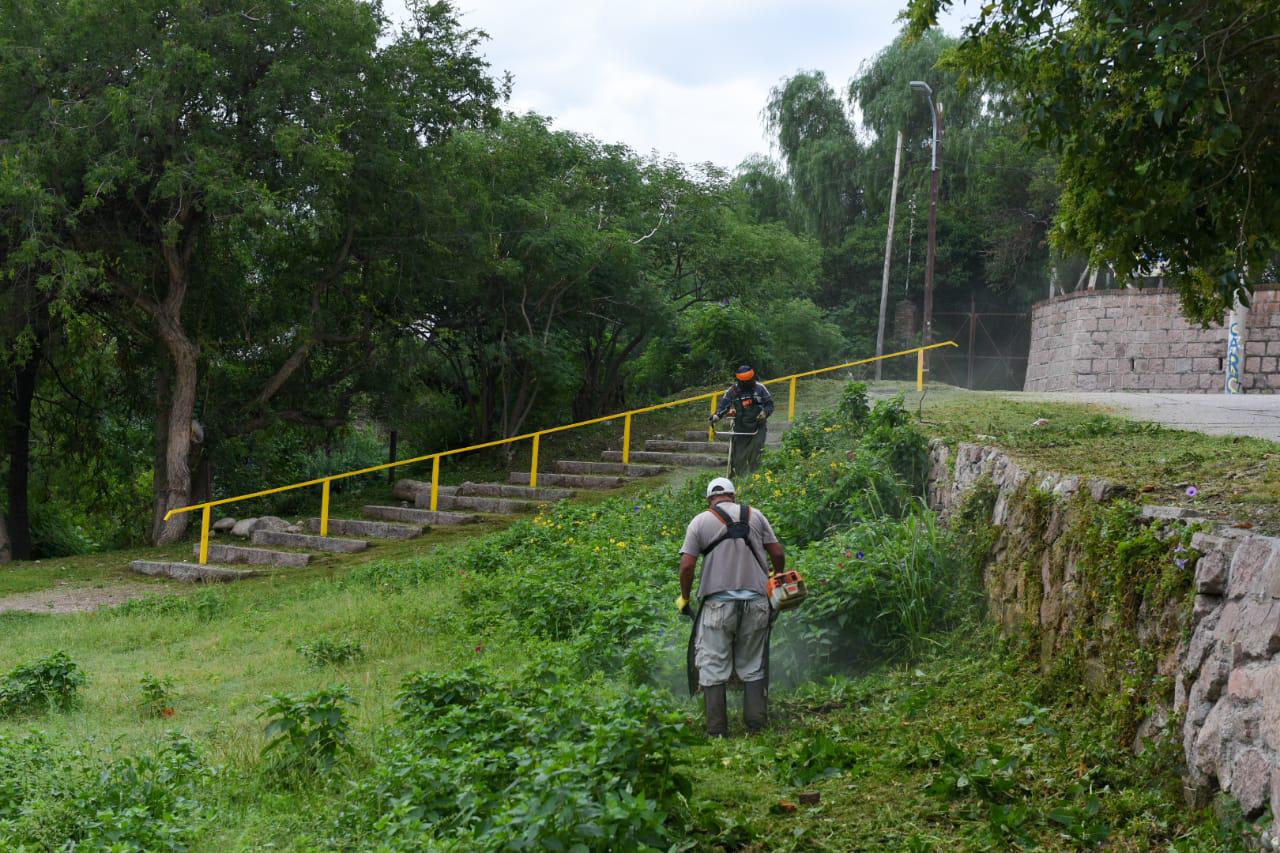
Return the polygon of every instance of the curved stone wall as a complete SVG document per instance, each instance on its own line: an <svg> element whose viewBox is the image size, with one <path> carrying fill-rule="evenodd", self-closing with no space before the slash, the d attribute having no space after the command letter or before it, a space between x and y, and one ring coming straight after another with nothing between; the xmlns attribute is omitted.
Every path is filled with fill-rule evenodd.
<svg viewBox="0 0 1280 853"><path fill-rule="evenodd" d="M1221 393L1224 385L1223 361L1227 349L1226 334L1219 324L1204 330L1182 318L1177 292L1166 290L1114 290L1071 293L1038 303L1033 309L1030 351L1024 391L1148 391L1201 393ZM1248 319L1245 355L1245 391L1255 393L1280 393L1280 289L1265 286L1255 294Z"/></svg>

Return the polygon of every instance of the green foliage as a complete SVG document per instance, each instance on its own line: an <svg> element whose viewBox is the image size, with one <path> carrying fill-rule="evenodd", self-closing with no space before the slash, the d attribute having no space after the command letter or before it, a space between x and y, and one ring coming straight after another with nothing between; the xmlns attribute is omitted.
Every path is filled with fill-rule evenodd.
<svg viewBox="0 0 1280 853"><path fill-rule="evenodd" d="M57 752L38 734L14 741L0 734L0 842L8 849L112 850L127 853L189 850L209 813L198 797L202 788L216 774L203 764L192 741L171 732L165 745L155 752L101 763L81 752Z"/></svg>
<svg viewBox="0 0 1280 853"><path fill-rule="evenodd" d="M85 682L85 676L76 663L65 652L59 651L47 657L30 664L22 664L11 669L0 682L0 718L51 710L67 710L77 706L79 699L79 689Z"/></svg>
<svg viewBox="0 0 1280 853"><path fill-rule="evenodd" d="M77 519L70 508L48 503L38 503L32 506L31 530L33 553L36 558L64 557L90 553L99 548L82 526L82 520Z"/></svg>
<svg viewBox="0 0 1280 853"><path fill-rule="evenodd" d="M297 651L310 665L317 668L343 664L363 658L364 651L359 642L321 638L314 641L306 641L298 644Z"/></svg>
<svg viewBox="0 0 1280 853"><path fill-rule="evenodd" d="M327 776L341 757L354 753L349 739L351 728L346 709L356 704L347 688L339 686L298 695L274 694L264 701L259 717L269 717L265 730L268 741L263 750L263 757L270 759L269 768L275 773L288 776L309 775Z"/></svg>
<svg viewBox="0 0 1280 853"><path fill-rule="evenodd" d="M228 594L221 590L202 590L189 594L165 594L133 599L112 609L112 613L120 617L149 616L168 618L178 616L189 616L200 622L208 622L225 613L228 608Z"/></svg>
<svg viewBox="0 0 1280 853"><path fill-rule="evenodd" d="M170 677L159 677L151 675L144 675L140 680L140 690L139 707L147 717L165 717L172 716L175 698L174 689L174 680Z"/></svg>
<svg viewBox="0 0 1280 853"><path fill-rule="evenodd" d="M1274 5L1268 0L1208 0L1161 2L1019 0L984 6L967 28L952 62L972 79L995 81L1006 87L1034 142L1060 156L1059 177L1064 189L1053 235L1058 247L1089 254L1095 265L1110 264L1120 273L1164 274L1178 284L1187 315L1206 324L1221 320L1238 287L1247 292L1266 275L1280 244L1280 179L1269 95L1279 84ZM913 0L906 13L914 33L933 25L951 0Z"/></svg>
<svg viewBox="0 0 1280 853"><path fill-rule="evenodd" d="M555 669L533 671L518 682L500 681L479 668L446 674L419 674L407 680L397 703L401 724L375 759L375 769L353 788L335 831L345 849L385 846L400 849L445 842L463 849L599 850L665 848L681 836L689 818L686 801L692 790L682 767L684 750L695 740L693 726L657 692L641 689L598 693L600 685L584 685L571 673Z"/></svg>

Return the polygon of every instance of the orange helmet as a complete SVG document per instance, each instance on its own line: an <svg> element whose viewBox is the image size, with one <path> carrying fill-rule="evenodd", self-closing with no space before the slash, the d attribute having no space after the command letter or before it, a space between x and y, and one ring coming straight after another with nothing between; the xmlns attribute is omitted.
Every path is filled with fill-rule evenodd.
<svg viewBox="0 0 1280 853"><path fill-rule="evenodd" d="M740 381L745 382L753 380L755 376L755 372L753 368L748 365L741 365L738 369L734 376Z"/></svg>

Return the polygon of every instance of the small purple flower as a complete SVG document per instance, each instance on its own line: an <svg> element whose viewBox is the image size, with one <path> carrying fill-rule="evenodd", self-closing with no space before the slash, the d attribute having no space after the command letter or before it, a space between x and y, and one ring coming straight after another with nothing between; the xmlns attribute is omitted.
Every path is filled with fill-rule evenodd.
<svg viewBox="0 0 1280 853"><path fill-rule="evenodd" d="M1187 564L1187 560L1183 559L1174 559L1175 565L1180 569L1185 569Z"/></svg>
<svg viewBox="0 0 1280 853"><path fill-rule="evenodd" d="M1187 550L1183 544L1179 543L1175 549L1175 553L1185 553Z"/></svg>
<svg viewBox="0 0 1280 853"><path fill-rule="evenodd" d="M642 508L638 505L633 505L633 511L635 512L639 512Z"/></svg>
<svg viewBox="0 0 1280 853"><path fill-rule="evenodd" d="M858 551L856 555L857 560L863 560L865 555L863 551Z"/></svg>
<svg viewBox="0 0 1280 853"><path fill-rule="evenodd" d="M1198 493L1198 489L1194 486L1189 486L1186 490L1186 495L1190 498L1195 498Z"/></svg>

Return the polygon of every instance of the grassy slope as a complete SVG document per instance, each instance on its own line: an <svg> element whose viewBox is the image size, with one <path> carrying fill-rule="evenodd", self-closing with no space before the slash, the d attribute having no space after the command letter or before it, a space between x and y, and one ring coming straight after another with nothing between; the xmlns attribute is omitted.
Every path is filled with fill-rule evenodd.
<svg viewBox="0 0 1280 853"><path fill-rule="evenodd" d="M999 445L1043 470L1106 477L1144 495L1145 502L1195 506L1213 518L1251 523L1272 532L1280 531L1280 445L1255 438L1216 436L1140 424L1109 414L1102 407L1065 403L1012 401L995 394L974 394L940 389L927 394L923 411L926 429L952 443L971 441ZM1193 502L1185 493L1191 485L1199 491ZM1050 421L1045 427L1031 427L1040 417Z"/></svg>
<svg viewBox="0 0 1280 853"><path fill-rule="evenodd" d="M197 593L208 605L185 614L105 613L57 617L0 615L0 669L64 648L91 676L81 710L45 718L0 722L0 733L18 734L38 726L56 743L129 753L153 744L165 729L178 729L195 737L213 763L226 765L239 783L226 786L217 827L203 841L208 849L258 848L271 842L287 849L296 829L309 822L307 794L285 794L257 785L253 771L262 739L256 704L270 691L296 692L343 680L361 702L355 718L359 733L389 719L391 698L403 675L416 669L446 669L477 658L500 667L526 656L522 638L500 634L478 637L460 632L454 592L446 587L392 593L340 583L347 567L372 560L403 562L470 532L435 532L423 541L390 545L340 565L323 564L304 572ZM1047 711L1058 737L1017 722L1027 716L1028 681L980 648L969 644L914 668L869 676L830 693L780 698L780 731L758 741L737 740L696 749L691 755L704 795L723 805L723 813L771 835L773 848L839 849L902 845L915 835L921 843L945 848L995 846L989 807L981 798L934 796L924 789L940 772L926 750L935 732L945 732L970 760L990 744L1028 755L1026 780L1039 813L1027 818L1024 831L1053 847L1067 844L1046 816L1076 782L1119 760L1091 730L1087 712L1064 708ZM1097 413L1078 407L971 402L935 395L924 411L933 428L956 440L987 432L1026 457L1060 470L1123 474L1130 461L1026 433L1026 425L1042 414L1066 423L1089 421ZM822 733L850 745L860 760L840 777L802 786L823 792L822 805L783 816L769 813L778 800L798 790L778 775L776 756ZM1109 808L1121 818L1120 841L1137 850L1145 837L1172 840L1182 833L1165 794L1146 794L1118 775L1099 784L1129 785ZM309 668L295 651L298 641L334 636L362 643L365 659L321 673ZM178 686L175 718L148 720L137 711L138 679L145 673L173 676ZM1169 447L1193 448L1181 434L1163 432L1121 435L1129 454L1170 453ZM115 575L127 555L102 555L58 563L77 581ZM836 397L840 383L814 382L801 401L816 408ZM26 565L0 573L0 581L19 585L54 568ZM1203 478L1206 467L1198 461L1191 474ZM1231 441L1209 439L1206 448Z"/></svg>

